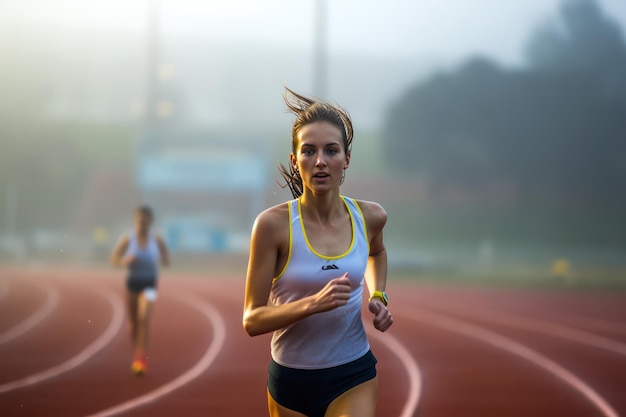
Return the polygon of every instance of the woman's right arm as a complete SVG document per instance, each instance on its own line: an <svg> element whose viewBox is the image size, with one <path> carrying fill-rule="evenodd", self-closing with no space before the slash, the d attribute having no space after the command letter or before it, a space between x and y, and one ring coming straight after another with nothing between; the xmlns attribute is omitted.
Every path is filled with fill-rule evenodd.
<svg viewBox="0 0 626 417"><path fill-rule="evenodd" d="M125 267L129 265L132 261L132 257L125 257L124 255L128 247L129 241L128 236L124 234L120 238L113 249L111 253L109 258L110 262L113 266L120 267Z"/></svg>
<svg viewBox="0 0 626 417"><path fill-rule="evenodd" d="M244 329L250 336L254 336L271 332L288 326L310 315L331 310L347 303L350 293L350 280L345 276L331 280L321 291L313 295L288 303L276 306L268 305L268 301L277 261L280 246L289 243L283 241L285 228L290 226L278 208L273 208L262 213L256 219L251 236L250 255L246 280L243 322Z"/></svg>

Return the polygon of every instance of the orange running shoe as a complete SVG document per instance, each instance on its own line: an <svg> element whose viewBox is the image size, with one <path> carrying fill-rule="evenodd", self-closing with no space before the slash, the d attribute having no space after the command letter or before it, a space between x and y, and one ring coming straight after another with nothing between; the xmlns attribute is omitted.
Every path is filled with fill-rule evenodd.
<svg viewBox="0 0 626 417"><path fill-rule="evenodd" d="M131 371L135 374L139 376L140 376L144 375L147 369L147 365L146 362L141 359L136 359L132 362L131 367Z"/></svg>

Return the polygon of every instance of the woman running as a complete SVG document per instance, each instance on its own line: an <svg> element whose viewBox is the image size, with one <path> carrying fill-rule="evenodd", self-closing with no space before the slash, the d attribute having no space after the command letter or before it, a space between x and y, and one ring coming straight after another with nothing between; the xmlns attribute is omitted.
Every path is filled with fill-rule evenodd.
<svg viewBox="0 0 626 417"><path fill-rule="evenodd" d="M147 369L149 330L154 303L157 297L157 285L159 261L165 267L169 266L169 256L167 247L162 237L152 231L153 213L149 207L141 206L134 211L134 231L122 235L111 254L110 261L114 266L128 268L128 276L126 281L127 293L127 302L130 332L134 353L131 370L138 375L145 373Z"/></svg>
<svg viewBox="0 0 626 417"><path fill-rule="evenodd" d="M345 416L366 417L375 415L377 390L376 361L370 349L361 318L362 291L365 280L369 291L369 310L373 315L374 328L384 332L392 325L393 319L387 308L388 298L385 292L387 269L387 257L382 234L387 217L382 207L376 203L356 200L341 195L339 189L349 164L353 133L351 119L346 111L327 102L313 100L287 89L284 101L296 117L292 130L292 150L289 169L281 165L280 170L295 199L266 210L257 217L253 227L245 293L243 327L252 336L273 332L268 382L268 406L270 415L284 417L300 416L319 417Z"/></svg>

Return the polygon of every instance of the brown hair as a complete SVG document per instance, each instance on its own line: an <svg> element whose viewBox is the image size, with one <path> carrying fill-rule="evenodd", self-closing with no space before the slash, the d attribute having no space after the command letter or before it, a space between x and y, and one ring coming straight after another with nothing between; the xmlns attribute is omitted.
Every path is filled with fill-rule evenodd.
<svg viewBox="0 0 626 417"><path fill-rule="evenodd" d="M154 214L153 216L153 211L150 207L146 205L138 206L135 210L135 214L142 215L140 216L144 216L147 218L151 221L153 220Z"/></svg>
<svg viewBox="0 0 626 417"><path fill-rule="evenodd" d="M351 153L353 134L353 126L349 113L343 108L326 101L310 98L299 94L285 87L284 100L287 106L288 110L296 116L292 129L292 152L296 154L298 141L297 137L301 128L309 124L320 121L327 122L337 127L342 133L345 154ZM300 174L291 164L287 167L281 163L279 166L279 172L285 181L286 185L280 185L284 188L288 186L292 193L294 198L298 198L303 193L303 184Z"/></svg>

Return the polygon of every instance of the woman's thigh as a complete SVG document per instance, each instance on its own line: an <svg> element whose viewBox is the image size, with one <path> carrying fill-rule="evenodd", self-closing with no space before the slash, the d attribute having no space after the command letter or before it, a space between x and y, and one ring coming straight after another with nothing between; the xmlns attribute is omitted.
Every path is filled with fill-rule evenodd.
<svg viewBox="0 0 626 417"><path fill-rule="evenodd" d="M365 382L350 389L335 399L329 406L324 417L374 417L376 412L377 392L377 378L373 378Z"/></svg>
<svg viewBox="0 0 626 417"><path fill-rule="evenodd" d="M130 321L136 321L138 317L139 299L141 293L134 292L127 289L127 308Z"/></svg>

